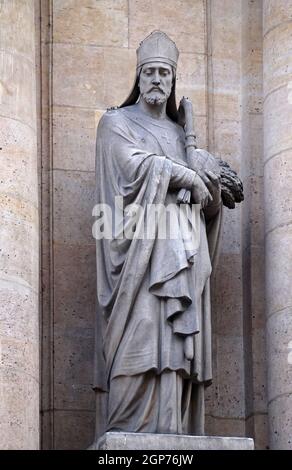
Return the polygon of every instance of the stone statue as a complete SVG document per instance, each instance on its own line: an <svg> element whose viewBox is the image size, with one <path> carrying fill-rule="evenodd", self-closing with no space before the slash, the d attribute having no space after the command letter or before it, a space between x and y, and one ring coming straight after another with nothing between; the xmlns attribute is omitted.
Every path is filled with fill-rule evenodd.
<svg viewBox="0 0 292 470"><path fill-rule="evenodd" d="M217 251L222 215L222 200L229 208L242 199L242 186L236 175L227 164L220 162L207 152L196 148L193 128L191 103L184 97L178 110L175 95L176 69L179 53L175 44L167 35L155 30L141 44L137 51L137 67L134 87L127 100L118 108L112 108L104 114L98 126L96 148L97 203L109 206L114 213L117 198L123 206L121 220L123 227L130 226L133 234L138 230L137 218L131 226L131 212L126 209L134 206L144 209L150 205L158 207L158 217L149 217L144 224L153 236L125 238L117 229L112 238L97 237L97 280L98 302L96 340L95 388L97 392L97 420L100 434L105 431L122 431L204 435L204 389L212 381L211 352L211 325L210 278ZM172 237L159 238L157 234L161 208L170 206ZM198 217L193 220L182 207L190 209L191 204L196 204ZM192 231L191 242L186 243L185 232Z"/></svg>

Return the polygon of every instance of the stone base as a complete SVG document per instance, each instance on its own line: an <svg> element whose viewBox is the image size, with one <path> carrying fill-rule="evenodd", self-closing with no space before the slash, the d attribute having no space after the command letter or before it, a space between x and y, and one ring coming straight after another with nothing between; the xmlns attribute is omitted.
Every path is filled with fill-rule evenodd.
<svg viewBox="0 0 292 470"><path fill-rule="evenodd" d="M254 450L254 442L252 438L229 437L205 436L198 436L163 434L139 433L109 432L103 435L99 440L90 447L90 450Z"/></svg>

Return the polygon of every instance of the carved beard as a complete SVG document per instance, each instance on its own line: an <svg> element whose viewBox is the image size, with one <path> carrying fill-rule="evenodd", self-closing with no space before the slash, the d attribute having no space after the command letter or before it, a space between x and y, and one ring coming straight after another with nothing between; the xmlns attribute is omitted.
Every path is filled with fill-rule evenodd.
<svg viewBox="0 0 292 470"><path fill-rule="evenodd" d="M142 96L146 103L152 105L160 105L166 102L169 97L171 92L167 93L164 91L159 91L161 92L155 91L149 91L151 92L146 92L142 93Z"/></svg>

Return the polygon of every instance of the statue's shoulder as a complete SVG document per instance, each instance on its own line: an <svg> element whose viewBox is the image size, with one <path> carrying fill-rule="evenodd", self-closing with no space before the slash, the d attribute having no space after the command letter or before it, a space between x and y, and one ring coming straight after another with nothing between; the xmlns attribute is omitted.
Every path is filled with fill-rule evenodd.
<svg viewBox="0 0 292 470"><path fill-rule="evenodd" d="M99 122L99 126L98 127L99 129L110 126L110 127L114 124L120 122L124 119L123 115L123 111L122 108L114 107L110 108L108 108L104 114L102 116Z"/></svg>
<svg viewBox="0 0 292 470"><path fill-rule="evenodd" d="M123 108L116 107L112 107L107 109L103 116L106 118L110 119L121 118L123 115Z"/></svg>
<svg viewBox="0 0 292 470"><path fill-rule="evenodd" d="M120 114L121 110L121 108L117 107L110 107L109 109L108 107L105 113L105 114L110 116Z"/></svg>

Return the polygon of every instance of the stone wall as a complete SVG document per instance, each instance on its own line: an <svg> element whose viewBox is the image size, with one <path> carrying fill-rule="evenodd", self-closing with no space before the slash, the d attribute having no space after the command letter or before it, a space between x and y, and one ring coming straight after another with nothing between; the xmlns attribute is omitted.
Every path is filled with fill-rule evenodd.
<svg viewBox="0 0 292 470"><path fill-rule="evenodd" d="M119 0L83 1L53 1L49 11L42 6L42 26L43 36L46 24L51 23L51 34L41 55L50 54L51 87L45 84L46 92L50 94L50 141L51 151L43 165L43 175L51 174L43 193L43 214L50 212L52 220L48 227L47 220L43 219L45 235L44 246L51 245L50 255L43 258L43 282L44 296L50 292L50 301L46 300L43 305L44 334L43 339L43 418L43 447L66 448L82 448L87 446L93 438L95 414L94 394L91 390L96 281L95 276L95 248L91 232L94 197L94 147L96 126L101 115L107 107L119 105L127 95L134 81L136 57L135 51L142 39L155 28L163 29L175 40L181 52L177 81L178 96L187 95L193 100L195 108L195 119L200 145L205 147L207 143L207 61L205 21L206 9L203 1L188 1L151 2ZM49 228L51 234L48 241L47 232ZM51 198L46 197L49 190Z"/></svg>
<svg viewBox="0 0 292 470"><path fill-rule="evenodd" d="M1 189L2 207L0 296L3 325L1 329L0 438L6 448L38 448L38 391L41 395L41 447L45 449L84 449L93 441L95 416L94 394L92 390L96 278L94 241L91 233L95 186L94 169L95 132L100 117L107 107L119 105L128 94L134 79L136 49L143 38L154 29L162 29L176 42L181 53L177 75L177 100L184 94L193 100L198 144L228 162L238 171L244 182L246 201L233 211L225 211L224 230L219 262L213 284L213 320L214 382L207 392L206 418L207 434L254 437L258 448L291 448L291 365L288 360L291 329L291 149L291 90L292 0L59 0L3 0L0 4L1 129ZM38 381L38 311L41 325L41 388ZM40 261L41 301L38 309L38 238L41 242ZM37 182L37 142L40 168ZM38 202L38 181L40 189L40 206Z"/></svg>
<svg viewBox="0 0 292 470"><path fill-rule="evenodd" d="M177 77L177 97L188 96L193 100L199 146L207 148L217 156L227 160L246 180L247 192L251 194L246 207L226 212L221 254L213 288L214 382L207 395L207 430L208 434L242 436L255 434L254 411L254 393L248 395L253 383L260 388L264 385L264 367L262 359L258 359L256 373L245 367L248 357L253 364L253 355L264 358L262 330L253 329L254 340L250 341L252 321L251 305L243 302L247 296L254 302L254 293L247 292L244 276L253 282L262 276L246 260L246 253L251 246L245 234L245 227L249 227L251 199L256 188L248 186L251 176L248 160L254 157L254 147L247 148L246 127L250 127L255 134L253 142L261 140L261 96L255 97L250 109L247 102L253 91L247 90L253 78L244 65L243 48L257 48L258 53L245 59L255 68L254 77L260 77L260 57L261 38L255 37L253 43L247 29L254 12L248 13L248 8L253 8L258 14L255 21L260 23L261 2L240 2L233 0L144 1L140 0L56 1L51 2L51 9L42 15L43 32L47 14L50 19L50 60L51 86L47 91L50 95L50 167L49 198L45 196L43 203L51 215L49 243L51 247L50 254L43 262L43 280L48 279L44 289L51 292L51 301L44 305L44 376L43 403L44 423L43 446L58 448L83 448L90 444L94 430L94 396L91 390L95 301L95 266L94 243L91 235L92 211L94 199L94 151L95 131L99 118L107 107L120 104L127 95L134 80L135 50L143 38L154 29L161 29L173 38L181 51ZM261 420L259 442L262 447L266 445L264 427ZM255 114L256 130L246 117ZM265 413L264 397L259 412ZM262 159L259 148L255 161ZM46 279L49 264L51 274ZM254 352L254 341L258 349Z"/></svg>
<svg viewBox="0 0 292 470"><path fill-rule="evenodd" d="M39 293L39 223L38 200L37 145L35 36L34 0L5 0L0 3L0 175L0 196L1 218L0 241L0 443L1 449L33 449L39 447L39 324L38 319L39 307L38 303Z"/></svg>
<svg viewBox="0 0 292 470"><path fill-rule="evenodd" d="M268 386L268 403L270 444L273 449L292 449L292 361L287 359L292 347L292 291L291 287L292 243L292 136L291 132L292 116L292 100L291 96L292 76L292 2L287 0L264 0L263 43L264 71L263 78L264 108L264 174L265 198L266 295Z"/></svg>
<svg viewBox="0 0 292 470"><path fill-rule="evenodd" d="M213 367L214 381L208 391L210 395L207 405L207 433L217 435L228 435L245 436L245 400L244 389L245 385L244 368L242 290L242 242L241 238L242 208L239 207L232 211L226 209L224 214L222 243L213 286L212 312L213 326L213 348L214 354ZM241 73L242 13L241 2L214 0L206 3L206 39L208 47L208 80L206 84L208 100L208 146L211 153L229 162L242 177L242 116Z"/></svg>
<svg viewBox="0 0 292 470"><path fill-rule="evenodd" d="M246 205L225 213L224 232L220 259L213 287L213 320L214 382L208 391L206 404L207 432L215 435L258 436L260 448L266 446L264 336L262 313L262 294L263 271L251 261L255 253L262 258L262 232L256 234L253 242L245 230L255 230L261 223L262 174L255 180L253 169L261 170L261 62L261 1L211 0L170 0L166 3L147 0L66 0L54 0L49 11L42 10L42 32L49 21L50 38L42 55L50 51L51 75L50 100L50 180L47 188L52 198L44 198L44 214L47 210L51 215L49 244L51 249L43 264L44 294L49 291L52 295L43 307L44 335L43 442L43 447L66 448L85 448L94 437L94 396L91 390L95 301L95 255L91 230L94 195L94 146L96 125L106 107L119 105L127 95L133 83L135 67L135 51L142 39L154 29L162 29L176 42L181 52L177 76L177 98L186 95L193 100L198 144L231 163L245 181L247 196Z"/></svg>
<svg viewBox="0 0 292 470"><path fill-rule="evenodd" d="M262 32L262 2L243 2L242 19L242 161L242 174L245 190L245 201L242 208L242 228L243 300L244 344L245 360L245 396L246 434L255 436L257 448L264 449L268 444L267 407L266 356L265 306L265 286L264 209L263 156L263 69Z"/></svg>

